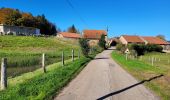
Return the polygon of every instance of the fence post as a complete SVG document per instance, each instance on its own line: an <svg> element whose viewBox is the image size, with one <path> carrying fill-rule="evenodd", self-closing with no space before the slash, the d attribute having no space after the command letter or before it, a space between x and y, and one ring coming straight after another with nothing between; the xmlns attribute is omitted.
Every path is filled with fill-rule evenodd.
<svg viewBox="0 0 170 100"><path fill-rule="evenodd" d="M62 66L64 66L64 51L62 51Z"/></svg>
<svg viewBox="0 0 170 100"><path fill-rule="evenodd" d="M80 50L78 50L78 59L80 59Z"/></svg>
<svg viewBox="0 0 170 100"><path fill-rule="evenodd" d="M128 60L128 54L126 52L126 60Z"/></svg>
<svg viewBox="0 0 170 100"><path fill-rule="evenodd" d="M1 69L1 90L5 90L7 87L7 68L6 70L7 66L7 58L2 58Z"/></svg>
<svg viewBox="0 0 170 100"><path fill-rule="evenodd" d="M152 67L154 64L154 57L153 56L151 61L152 63Z"/></svg>
<svg viewBox="0 0 170 100"><path fill-rule="evenodd" d="M42 68L44 73L46 73L45 62L45 53L43 53L42 56Z"/></svg>
<svg viewBox="0 0 170 100"><path fill-rule="evenodd" d="M72 49L72 60L74 63L74 49Z"/></svg>

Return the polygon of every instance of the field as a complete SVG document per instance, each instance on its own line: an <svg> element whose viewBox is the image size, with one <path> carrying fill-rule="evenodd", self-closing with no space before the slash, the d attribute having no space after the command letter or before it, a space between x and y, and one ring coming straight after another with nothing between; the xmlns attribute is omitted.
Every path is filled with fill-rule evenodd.
<svg viewBox="0 0 170 100"><path fill-rule="evenodd" d="M162 53L150 53L146 54L143 56L137 59L128 59L127 61L125 55L123 55L117 51L114 51L112 54L113 59L115 59L121 66L135 77L140 80L143 80L148 79L152 77L154 77L158 75L163 74L164 76L160 78L153 80L150 82L146 82L145 85L152 90L159 96L160 96L162 100L170 100L170 64L168 60L169 58L170 60L170 54ZM152 57L154 59L153 66L151 61Z"/></svg>
<svg viewBox="0 0 170 100"><path fill-rule="evenodd" d="M6 57L8 60L8 67L7 69L8 77L14 77L27 72L33 71L41 67L42 52L46 54L46 62L45 60L46 65L48 65L61 61L61 52L64 51L66 60L71 58L71 50L74 49L75 51L75 56L79 55L78 54L79 47L77 41L69 40L64 40L58 39L55 37L35 37L17 36L0 36L0 59L4 57Z"/></svg>

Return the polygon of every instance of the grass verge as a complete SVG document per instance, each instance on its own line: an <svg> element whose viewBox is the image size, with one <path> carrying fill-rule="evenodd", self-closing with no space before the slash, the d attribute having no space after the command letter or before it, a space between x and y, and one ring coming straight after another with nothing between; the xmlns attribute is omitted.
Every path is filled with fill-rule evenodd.
<svg viewBox="0 0 170 100"><path fill-rule="evenodd" d="M126 70L135 77L140 80L147 79L151 77L153 77L160 74L164 74L164 77L154 80L150 82L145 83L144 85L145 85L150 89L154 91L157 95L161 97L162 100L170 100L170 85L168 81L166 80L167 74L168 76L167 70L161 67L152 66L144 62L137 60L132 60L130 59L127 61L124 55L120 54L119 52L113 51L112 54L112 58Z"/></svg>
<svg viewBox="0 0 170 100"><path fill-rule="evenodd" d="M22 100L32 100L52 99L66 84L78 74L91 59L89 58L83 58L75 60L73 63L69 61L64 67L61 67L61 63L60 65L59 63L48 66L48 72L44 74L42 73L41 69L37 70L34 72L27 73L21 76L11 79L9 79L9 84L13 84L8 89L4 91L0 91L0 100L15 100L13 99Z"/></svg>

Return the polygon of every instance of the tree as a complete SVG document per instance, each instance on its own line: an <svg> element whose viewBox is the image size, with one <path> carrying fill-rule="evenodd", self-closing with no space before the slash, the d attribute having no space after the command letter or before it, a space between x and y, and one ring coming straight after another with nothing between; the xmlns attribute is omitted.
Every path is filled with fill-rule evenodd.
<svg viewBox="0 0 170 100"><path fill-rule="evenodd" d="M88 40L83 38L79 40L79 42L82 52L85 57L89 57L88 56L90 50L90 47L88 43Z"/></svg>
<svg viewBox="0 0 170 100"><path fill-rule="evenodd" d="M22 16L19 11L15 10L14 10L7 16L6 16L5 20L5 24L10 25L18 25L19 24L17 20L18 19L22 17Z"/></svg>
<svg viewBox="0 0 170 100"><path fill-rule="evenodd" d="M72 27L69 27L67 32L74 33L78 33L78 32L74 25L70 26Z"/></svg>
<svg viewBox="0 0 170 100"><path fill-rule="evenodd" d="M155 37L157 37L163 40L166 40L164 35L158 35Z"/></svg>
<svg viewBox="0 0 170 100"><path fill-rule="evenodd" d="M102 34L98 44L101 48L106 49L106 45L105 36L106 35Z"/></svg>

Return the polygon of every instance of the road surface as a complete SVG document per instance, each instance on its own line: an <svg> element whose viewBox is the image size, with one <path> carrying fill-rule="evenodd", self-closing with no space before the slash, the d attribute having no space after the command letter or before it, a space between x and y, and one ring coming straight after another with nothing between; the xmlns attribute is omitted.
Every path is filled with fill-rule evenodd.
<svg viewBox="0 0 170 100"><path fill-rule="evenodd" d="M123 69L113 60L112 59L110 55L111 55L112 50L106 50L96 56L96 59L92 60L83 70L76 78L72 80L68 86L63 89L60 94L56 96L55 100L95 100L101 98L101 96L105 100L158 100L158 97L154 95L151 91L147 89L141 84L128 89L123 91L122 89L126 88L139 82L133 77L129 74ZM104 97L102 96L112 93L114 94L112 94L107 97L108 96ZM112 92L118 91L119 90L121 90L117 94Z"/></svg>

